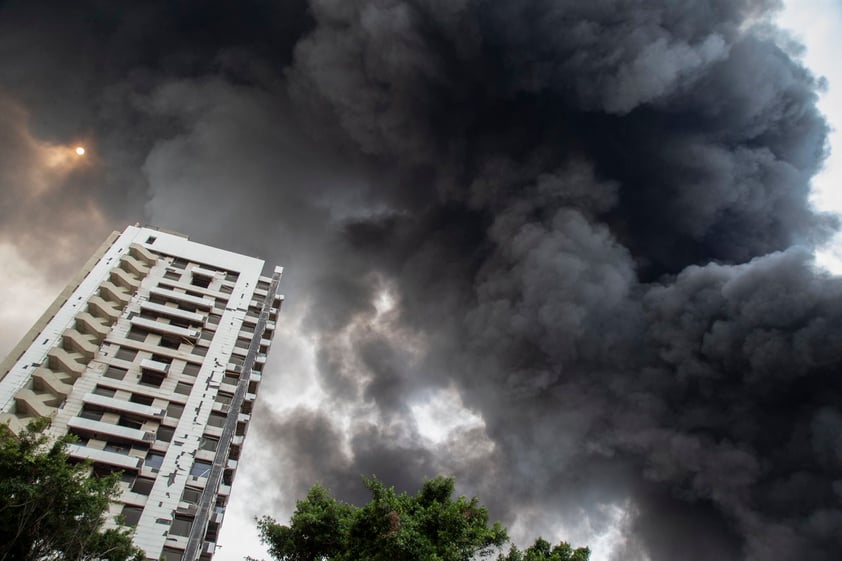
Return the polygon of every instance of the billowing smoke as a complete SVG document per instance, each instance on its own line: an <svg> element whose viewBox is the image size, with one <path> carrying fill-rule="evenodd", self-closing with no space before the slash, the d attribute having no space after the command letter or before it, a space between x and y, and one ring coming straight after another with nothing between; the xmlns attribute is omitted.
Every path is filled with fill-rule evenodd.
<svg viewBox="0 0 842 561"><path fill-rule="evenodd" d="M778 3L761 0L651 1L313 0L308 8L291 3L273 12L258 2L236 17L215 4L198 20L146 9L144 22L167 22L153 50L135 19L110 16L103 26L123 62L90 79L108 91L95 128L110 129L114 155L103 165L144 192L148 221L288 265L289 319L313 346L313 355L281 340L274 353L289 352L277 375L289 378L312 370L320 385L319 408L286 408L279 394L256 419L265 447L273 447L277 469L264 469L285 507L318 480L351 501L361 498L357 475L373 473L406 490L438 472L455 474L464 492L477 494L523 538L565 529L580 537L618 526L615 560L834 560L842 549L842 383L842 281L816 269L810 251L833 232L837 221L810 208L809 183L824 158L827 126L815 107L819 82L797 60L786 37L769 22ZM416 405L442 395L480 420L455 426L441 440L424 437ZM112 125L139 125L137 139ZM127 210L112 201L105 206L114 218Z"/></svg>

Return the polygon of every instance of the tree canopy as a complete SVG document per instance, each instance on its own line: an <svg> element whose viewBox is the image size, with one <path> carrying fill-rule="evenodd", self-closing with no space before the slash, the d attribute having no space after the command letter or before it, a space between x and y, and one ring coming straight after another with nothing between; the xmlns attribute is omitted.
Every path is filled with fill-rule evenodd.
<svg viewBox="0 0 842 561"><path fill-rule="evenodd" d="M119 474L98 478L88 476L89 464L70 462L66 447L73 437L66 436L51 444L43 432L48 421L40 420L16 437L6 425L0 424L0 536L0 561L92 561L99 560L120 561L141 561L145 558L142 551L133 546L130 531L126 529L101 529L109 503L118 491Z"/></svg>
<svg viewBox="0 0 842 561"><path fill-rule="evenodd" d="M507 531L499 522L489 525L488 513L476 497L469 499L463 496L453 499L454 479L441 476L427 481L416 495L399 494L375 478L363 480L372 497L366 505L359 507L337 500L324 488L318 485L311 488L306 498L299 501L288 526L279 524L267 515L258 520L259 536L277 561L469 561L498 554L497 561L588 561L588 548L573 549L563 542L554 548L542 538L523 552L512 546L506 555L498 552L508 540Z"/></svg>

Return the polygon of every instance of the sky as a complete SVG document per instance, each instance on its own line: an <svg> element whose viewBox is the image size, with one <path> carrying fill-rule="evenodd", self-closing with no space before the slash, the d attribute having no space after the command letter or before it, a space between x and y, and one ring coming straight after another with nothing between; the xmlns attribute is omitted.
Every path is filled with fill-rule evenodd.
<svg viewBox="0 0 842 561"><path fill-rule="evenodd" d="M594 561L835 560L842 549L842 382L842 286L838 229L842 77L834 61L842 25L841 4L828 0L779 3L772 0L645 1L314 0L207 2L0 2L0 251L7 276L0 288L0 351L8 350L110 231L138 221L185 233L193 239L284 265L285 305L220 541L222 561L262 555L250 518L265 513L284 521L312 483L320 482L345 501L365 501L360 476L374 474L400 490L415 491L426 476L455 475L458 492L478 497L522 545L540 535L594 547Z"/></svg>

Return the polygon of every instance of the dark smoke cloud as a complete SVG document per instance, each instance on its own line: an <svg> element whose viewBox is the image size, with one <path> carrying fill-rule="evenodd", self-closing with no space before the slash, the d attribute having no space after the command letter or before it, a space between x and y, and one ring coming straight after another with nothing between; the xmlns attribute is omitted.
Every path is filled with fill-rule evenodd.
<svg viewBox="0 0 842 561"><path fill-rule="evenodd" d="M308 7L301 3L191 6L147 4L126 11L93 2L86 13L63 5L45 13L27 3L1 5L0 74L4 143L27 157L26 137L61 144L83 129L102 151L85 181L68 179L67 217L85 200L95 201L105 224L117 226L144 203L144 219L209 242L286 264L287 320L299 342L278 340L279 378L266 380L277 401L260 405L255 426L276 463L253 477L277 488L277 504L284 509L318 480L348 500L363 500L357 475L374 473L403 489L414 489L426 474L455 473L463 490L478 495L524 539L565 528L578 538L607 531L621 511L616 559L835 560L842 549L842 417L838 371L842 357L842 281L815 269L810 250L834 231L836 218L815 212L808 202L809 182L825 157L827 126L816 108L818 81L795 59L788 40L769 21L778 3L758 0L671 2L313 0ZM446 394L481 418L433 442L426 438L412 407ZM311 371L321 386L319 409L284 406L302 382ZM20 222L1 233L16 242L33 229Z"/></svg>

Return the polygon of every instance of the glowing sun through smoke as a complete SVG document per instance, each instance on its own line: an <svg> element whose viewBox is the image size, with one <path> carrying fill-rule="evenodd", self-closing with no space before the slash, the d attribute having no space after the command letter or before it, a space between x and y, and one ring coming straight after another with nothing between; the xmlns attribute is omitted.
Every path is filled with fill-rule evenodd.
<svg viewBox="0 0 842 561"><path fill-rule="evenodd" d="M75 153L79 156L84 156L86 151L85 148L81 146L77 146L75 149Z"/></svg>

